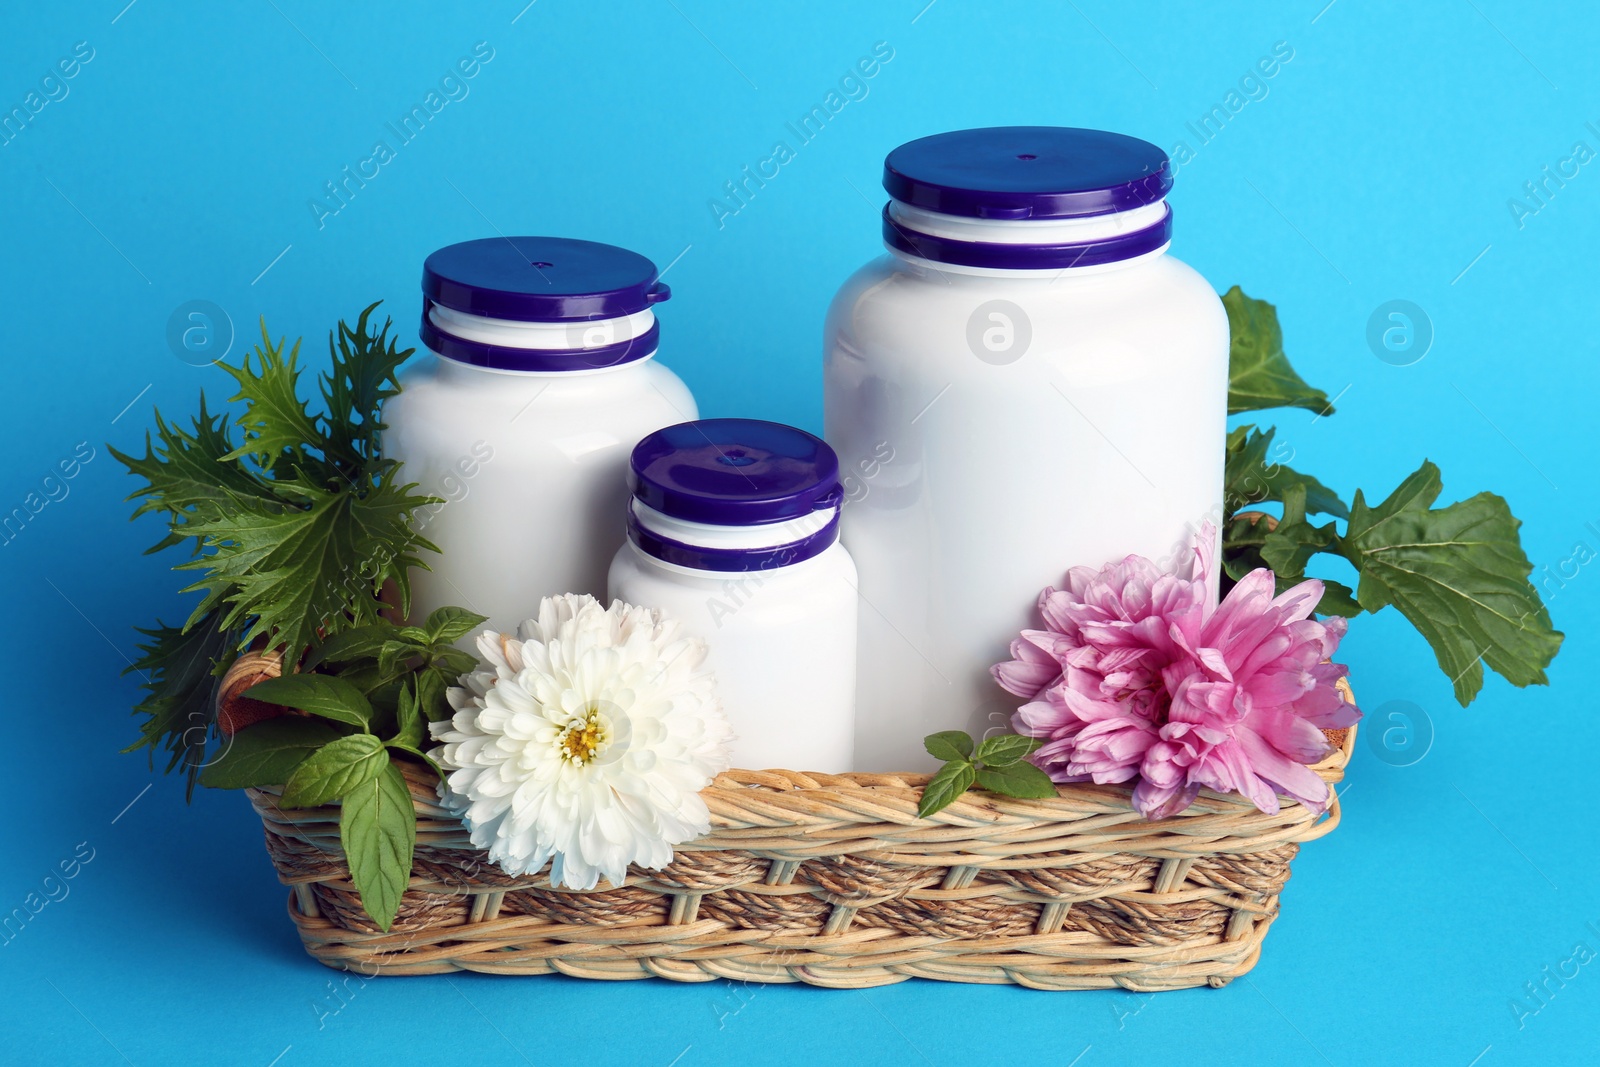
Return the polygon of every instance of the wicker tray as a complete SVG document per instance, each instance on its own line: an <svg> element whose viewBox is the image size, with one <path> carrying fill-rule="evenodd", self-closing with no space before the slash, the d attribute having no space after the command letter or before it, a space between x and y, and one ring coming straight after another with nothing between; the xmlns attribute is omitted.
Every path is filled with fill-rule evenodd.
<svg viewBox="0 0 1600 1067"><path fill-rule="evenodd" d="M1151 824L1131 810L1128 786L1062 785L1055 800L1017 800L971 792L927 821L915 815L924 775L730 771L703 791L712 815L710 835L678 848L673 863L661 871L633 869L624 885L581 892L552 889L546 877L508 877L469 844L464 828L438 804L432 780L407 771L419 825L412 877L391 931L379 932L361 909L339 843L338 808L283 809L271 788L247 791L265 826L268 851L290 893L289 911L310 954L331 967L375 974L426 974L465 970L511 974L559 973L594 979L738 980L862 988L915 978L1013 984L1052 990L1120 987L1141 992L1227 983L1254 966L1299 845L1331 832L1341 817L1336 794L1325 817L1289 801L1277 815L1264 815L1240 797L1205 793L1183 814ZM1354 729L1331 733L1337 750L1314 770L1331 784L1340 781L1354 745Z"/></svg>

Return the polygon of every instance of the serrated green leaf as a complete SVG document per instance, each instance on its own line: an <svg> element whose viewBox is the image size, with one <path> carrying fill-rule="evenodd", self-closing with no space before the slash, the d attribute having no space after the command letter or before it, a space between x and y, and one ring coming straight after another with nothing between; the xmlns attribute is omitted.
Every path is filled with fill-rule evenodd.
<svg viewBox="0 0 1600 1067"><path fill-rule="evenodd" d="M1041 747L1043 743L1041 739L1014 734L1002 734L985 739L977 748L977 759L989 767L1003 767L1016 763Z"/></svg>
<svg viewBox="0 0 1600 1067"><path fill-rule="evenodd" d="M373 472L373 465L380 459L381 408L385 400L399 393L398 369L414 350L402 350L387 336L392 323L387 318L376 334L372 332L368 324L379 303L373 303L361 312L354 328L341 321L329 337L330 372L321 378L321 390L328 413L326 454L339 466Z"/></svg>
<svg viewBox="0 0 1600 1067"><path fill-rule="evenodd" d="M283 806L299 808L320 806L350 795L389 764L382 742L370 734L356 734L341 737L324 745L306 758L295 768L284 788L281 800Z"/></svg>
<svg viewBox="0 0 1600 1067"><path fill-rule="evenodd" d="M270 703L298 709L331 720L366 729L373 719L373 706L358 687L344 677L304 673L286 675L257 682L249 691L251 697Z"/></svg>
<svg viewBox="0 0 1600 1067"><path fill-rule="evenodd" d="M209 553L179 566L206 574L187 589L204 591L229 607L224 621L230 628L252 623L252 633L269 633L273 644L301 650L311 644L319 628L369 625L378 619L381 606L376 595L386 581L409 588L408 569L421 564L416 549L437 549L411 532L408 517L423 499L410 494L413 487L387 484L371 488L364 496L344 490L322 491L306 484L304 505L250 501L228 514L215 514L191 522L189 530L204 537Z"/></svg>
<svg viewBox="0 0 1600 1067"><path fill-rule="evenodd" d="M463 608L452 606L446 606L437 609L430 614L424 625L430 644L449 644L464 637L488 621L486 616L480 615Z"/></svg>
<svg viewBox="0 0 1600 1067"><path fill-rule="evenodd" d="M1354 590L1340 582L1323 578L1324 592L1315 612L1324 615L1333 615L1350 618L1362 613L1363 609L1355 597ZM1280 588L1277 592L1285 591Z"/></svg>
<svg viewBox="0 0 1600 1067"><path fill-rule="evenodd" d="M229 402L246 404L245 411L237 420L245 432L245 442L223 458L238 459L253 456L270 467L285 451L303 458L309 445L320 441L323 435L298 392L300 341L296 340L288 355L284 355L285 339L273 344L263 319L261 323L262 342L235 367L226 363L217 364L235 379L240 389Z"/></svg>
<svg viewBox="0 0 1600 1067"><path fill-rule="evenodd" d="M385 755L382 769L343 798L340 819L340 836L353 881L366 912L383 931L389 930L409 881L416 835L415 810L403 776Z"/></svg>
<svg viewBox="0 0 1600 1067"><path fill-rule="evenodd" d="M201 771L200 783L208 787L230 789L284 785L299 765L314 751L342 736L324 722L299 716L282 716L251 725L228 739L225 751Z"/></svg>
<svg viewBox="0 0 1600 1067"><path fill-rule="evenodd" d="M1299 407L1321 414L1332 414L1334 410L1325 392L1310 386L1294 371L1283 350L1281 330L1273 304L1247 297L1237 285L1222 296L1229 323L1231 336L1228 414L1290 406Z"/></svg>
<svg viewBox="0 0 1600 1067"><path fill-rule="evenodd" d="M975 768L964 759L947 761L932 777L924 788L918 807L918 817L926 818L950 805L953 801L968 790L975 780Z"/></svg>
<svg viewBox="0 0 1600 1067"><path fill-rule="evenodd" d="M1348 519L1348 506L1330 489L1317 479L1290 468L1273 445L1275 429L1261 430L1252 425L1243 425L1230 432L1226 445L1224 504L1226 512L1230 515L1257 503L1284 501L1285 494L1299 487L1306 492L1305 507L1308 514L1325 514Z"/></svg>
<svg viewBox="0 0 1600 1067"><path fill-rule="evenodd" d="M925 750L936 759L945 760L963 760L971 757L974 747L973 739L964 731L950 730L927 735L924 740Z"/></svg>
<svg viewBox="0 0 1600 1067"><path fill-rule="evenodd" d="M1375 509L1357 492L1343 546L1361 575L1356 598L1368 612L1393 604L1426 637L1463 707L1468 704L1482 687L1482 662L1519 687L1547 682L1544 670L1559 649L1564 635L1553 629L1549 614L1528 578L1532 568L1519 542L1519 523L1502 497L1486 492L1440 509L1432 508L1443 487L1437 466L1427 461Z"/></svg>
<svg viewBox="0 0 1600 1067"><path fill-rule="evenodd" d="M1003 766L990 766L978 771L976 777L977 784L988 791L1019 799L1039 799L1057 796L1055 785L1044 772L1030 762L1019 761Z"/></svg>
<svg viewBox="0 0 1600 1067"><path fill-rule="evenodd" d="M229 506L239 499L274 499L270 486L254 472L228 459L235 446L227 414L211 415L202 392L192 428L186 430L155 413L156 435L146 432L144 456L136 458L108 445L109 453L146 484L127 497L138 502L133 518L149 512L165 512L173 528L158 545L157 550L180 542L191 534L185 527L197 508L208 505L215 507Z"/></svg>
<svg viewBox="0 0 1600 1067"><path fill-rule="evenodd" d="M170 754L165 770L168 774L182 765L186 776L186 796L191 797L213 732L215 716L214 695L218 677L235 659L236 636L219 628L220 613L213 612L203 617L195 626L185 629L161 625L137 631L150 639L139 646L141 656L126 670L142 673L145 695L133 712L144 717L140 739L122 750L126 752L149 746L152 768L156 749L164 747Z"/></svg>

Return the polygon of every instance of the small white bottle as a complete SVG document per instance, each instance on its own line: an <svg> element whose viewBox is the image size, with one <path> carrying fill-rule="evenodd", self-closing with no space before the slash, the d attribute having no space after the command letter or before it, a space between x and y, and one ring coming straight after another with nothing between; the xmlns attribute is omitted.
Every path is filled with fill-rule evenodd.
<svg viewBox="0 0 1600 1067"><path fill-rule="evenodd" d="M430 351L401 372L402 392L385 404L384 452L404 463L400 477L444 501L415 513L413 527L442 550L412 572L412 617L450 603L489 616L489 627L507 633L536 611L542 596L564 593L604 594L607 566L624 536L619 516L627 501L627 458L635 443L653 430L697 416L695 402L682 382L655 358L659 328L651 307L670 296L651 261L630 251L594 242L544 237L496 237L448 246L430 255L424 266L421 340Z"/></svg>
<svg viewBox="0 0 1600 1067"><path fill-rule="evenodd" d="M1073 566L1099 567L1134 552L1161 562L1178 558L1203 523L1221 521L1229 339L1225 310L1207 280L1167 252L1172 230L1170 161L1158 147L1128 136L1083 129L1009 127L944 133L901 145L885 159L884 255L856 272L833 300L825 331L825 436L837 450L851 488L842 537L860 567L862 601L857 758L865 771L911 770L929 766L921 738L952 727L978 734L1008 729L1018 702L996 686L988 673L1020 630L1037 626L1035 598Z"/></svg>
<svg viewBox="0 0 1600 1067"><path fill-rule="evenodd" d="M735 766L839 773L853 768L857 604L855 564L837 538L842 498L837 457L823 440L795 428L758 420L714 419L668 427L644 438L631 454L633 496L627 511L628 542L616 553L609 575L610 597L665 612L707 643L723 706L736 733L731 757Z"/></svg>

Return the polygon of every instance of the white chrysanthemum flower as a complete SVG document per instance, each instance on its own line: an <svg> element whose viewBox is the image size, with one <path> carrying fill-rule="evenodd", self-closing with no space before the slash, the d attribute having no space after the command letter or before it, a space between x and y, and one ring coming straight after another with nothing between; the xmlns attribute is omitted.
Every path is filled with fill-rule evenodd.
<svg viewBox="0 0 1600 1067"><path fill-rule="evenodd" d="M623 884L629 863L658 869L672 860L672 846L708 832L709 812L698 792L727 766L731 732L705 662L706 646L656 611L615 602L606 610L591 596L569 594L542 600L538 618L523 622L517 638L485 630L477 640L483 669L461 678L462 686L448 691L454 719L432 724L432 737L442 744L430 753L448 775L443 802L462 817L474 844L511 875L533 874L551 860L551 884L590 890L602 875L613 885Z"/></svg>

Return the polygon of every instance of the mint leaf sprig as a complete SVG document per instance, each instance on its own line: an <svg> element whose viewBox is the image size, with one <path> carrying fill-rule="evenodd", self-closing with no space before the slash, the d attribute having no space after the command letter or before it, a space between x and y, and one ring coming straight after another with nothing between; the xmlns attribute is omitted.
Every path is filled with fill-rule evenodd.
<svg viewBox="0 0 1600 1067"><path fill-rule="evenodd" d="M1427 640L1463 707L1482 690L1484 663L1518 687L1548 683L1545 671L1564 641L1529 577L1533 568L1520 543L1519 523L1502 497L1486 491L1445 507L1435 506L1443 488L1439 468L1427 460L1375 507L1359 489L1351 506L1320 481L1275 461L1274 431L1247 424L1234 429L1227 438L1222 559L1226 587L1260 566L1273 570L1279 592L1305 579L1312 558L1324 554L1346 560L1360 575L1356 590L1326 578L1319 613L1351 617L1393 605ZM1274 306L1248 297L1236 286L1222 297L1231 327L1229 414L1294 405L1331 415L1325 394L1306 384L1288 363ZM1255 509L1262 504L1280 505L1281 517L1271 519Z"/></svg>
<svg viewBox="0 0 1600 1067"><path fill-rule="evenodd" d="M340 803L340 840L365 911L382 930L391 926L409 878L415 842L415 813L399 764L418 761L443 774L423 750L428 722L443 720L452 714L444 690L460 675L476 667L476 659L452 645L487 619L458 607L436 609L421 626L401 626L384 620L323 641L305 660L306 671L261 681L247 689L249 698L299 711L257 723L235 733L227 750L200 774L200 783L213 788L282 787L280 805L298 809ZM337 675L310 669L337 666Z"/></svg>
<svg viewBox="0 0 1600 1067"><path fill-rule="evenodd" d="M1056 788L1045 773L1025 759L1042 745L1042 740L1014 734L1002 734L987 738L975 748L973 738L962 730L949 730L928 735L924 740L925 751L936 758L946 761L925 786L918 806L918 817L926 818L947 807L976 784L985 790L1014 798L1037 799L1056 796Z"/></svg>

